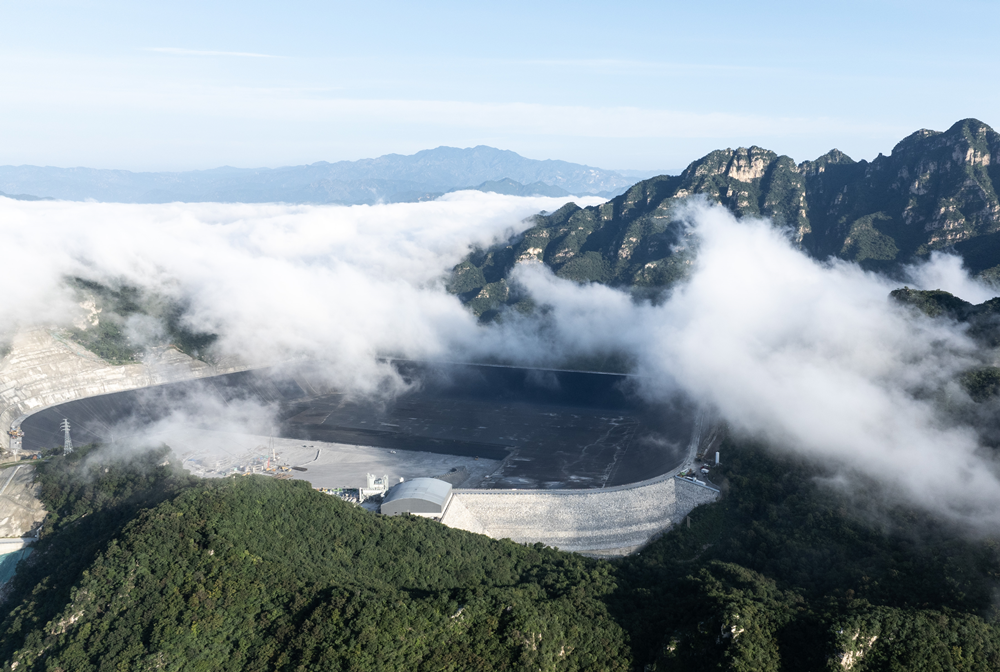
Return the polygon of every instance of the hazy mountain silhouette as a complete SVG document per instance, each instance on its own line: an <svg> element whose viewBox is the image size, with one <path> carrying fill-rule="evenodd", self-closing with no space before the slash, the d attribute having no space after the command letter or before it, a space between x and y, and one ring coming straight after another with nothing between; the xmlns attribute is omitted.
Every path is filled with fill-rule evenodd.
<svg viewBox="0 0 1000 672"><path fill-rule="evenodd" d="M464 187L523 195L596 194L611 197L634 183L634 178L612 171L561 161L528 159L511 151L481 146L463 149L440 147L410 155L389 154L378 158L277 168L245 169L223 167L209 170L178 172L140 172L86 168L65 168L26 166L0 166L0 192L33 194L61 199L135 203L190 202L276 202L361 204L424 200ZM483 183L494 188L483 189Z"/></svg>

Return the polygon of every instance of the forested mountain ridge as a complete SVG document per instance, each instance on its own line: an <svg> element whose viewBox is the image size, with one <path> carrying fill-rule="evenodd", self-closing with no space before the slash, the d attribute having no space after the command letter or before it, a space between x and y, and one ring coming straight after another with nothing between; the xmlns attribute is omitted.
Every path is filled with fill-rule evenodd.
<svg viewBox="0 0 1000 672"><path fill-rule="evenodd" d="M993 594L1000 558L994 541L964 539L960 531L913 511L846 499L817 482L831 473L800 460L774 457L756 445L725 442L727 461L715 471L728 496L692 511L690 525L675 528L636 555L612 562L466 533L417 517L378 517L299 483L257 477L199 480L183 473L165 449L129 455L87 447L36 466L49 516L40 543L3 594L5 614L0 620L0 666L5 670L348 670L629 670L691 672L711 669L777 672L884 672L915 669L993 671L1000 665L1000 629Z"/></svg>
<svg viewBox="0 0 1000 672"><path fill-rule="evenodd" d="M934 251L954 248L965 257L971 271L991 277L1000 276L1000 162L1000 135L984 123L967 118L944 132L919 130L897 144L890 155L857 162L836 149L815 160L796 164L792 159L758 147L718 150L692 163L678 176L661 176L642 181L605 204L582 209L570 203L553 214L537 216L524 234L486 250L475 251L454 269L449 286L481 314L517 300L506 283L510 272L518 261L535 260L543 262L562 278L634 287L655 287L668 285L685 272L687 257L676 254L681 228L675 221L675 208L684 198L696 195L721 204L740 217L770 217L779 225L791 227L796 244L816 258L834 256L860 263L867 268L887 270Z"/></svg>

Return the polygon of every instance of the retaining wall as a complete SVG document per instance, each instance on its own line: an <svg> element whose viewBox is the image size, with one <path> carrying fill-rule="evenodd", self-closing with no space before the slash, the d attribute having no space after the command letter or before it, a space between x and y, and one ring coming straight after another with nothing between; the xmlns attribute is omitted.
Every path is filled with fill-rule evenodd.
<svg viewBox="0 0 1000 672"><path fill-rule="evenodd" d="M457 528L488 535L493 538L507 538L520 543L540 542L560 549L606 556L625 555L639 549L660 533L681 522L694 507L719 499L718 490L675 477L673 472L662 477L633 485L597 490L518 491L498 490L455 490L452 504L442 517L442 523Z"/></svg>

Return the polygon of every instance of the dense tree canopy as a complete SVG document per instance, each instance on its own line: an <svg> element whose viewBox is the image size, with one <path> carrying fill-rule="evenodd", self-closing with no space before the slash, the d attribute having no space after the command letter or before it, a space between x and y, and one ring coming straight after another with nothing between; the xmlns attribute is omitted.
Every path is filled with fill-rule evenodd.
<svg viewBox="0 0 1000 672"><path fill-rule="evenodd" d="M123 460L91 447L38 466L43 496L52 513L36 554L21 566L7 594L8 615L0 623L0 659L9 670L73 670L150 669L181 670L630 670L992 670L1000 666L1000 635L992 603L1000 562L994 541L963 538L947 526L904 509L848 506L845 498L819 484L816 466L775 456L756 446L728 443L726 464L718 470L726 495L720 502L694 510L691 526L678 528L628 559L611 562L464 533L418 517L383 518L310 489L307 484L256 477L200 481L174 469L165 448Z"/></svg>

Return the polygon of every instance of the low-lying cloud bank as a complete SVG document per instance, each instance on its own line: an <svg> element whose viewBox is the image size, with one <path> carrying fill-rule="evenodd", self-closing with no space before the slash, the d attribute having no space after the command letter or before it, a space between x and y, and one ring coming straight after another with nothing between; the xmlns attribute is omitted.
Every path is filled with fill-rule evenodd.
<svg viewBox="0 0 1000 672"><path fill-rule="evenodd" d="M890 301L887 294L899 284L842 261L817 262L793 248L783 232L765 221L737 222L723 208L692 207L686 215L699 251L690 279L661 306L635 305L622 294L604 287L583 287L560 281L538 268L519 268L518 277L539 303L550 307L548 326L556 341L588 350L615 342L635 356L650 394L660 394L675 385L718 412L738 431L763 438L776 446L857 470L904 494L911 501L947 515L992 525L999 522L1000 487L995 460L981 449L975 430L957 424L943 409L969 400L953 379L984 356L958 326L928 319ZM935 279L954 269L954 259L939 256L920 272ZM955 275L955 279L972 285L968 277ZM947 264L943 272L933 266Z"/></svg>
<svg viewBox="0 0 1000 672"><path fill-rule="evenodd" d="M995 461L973 428L959 424L948 409L971 403L954 380L963 371L994 356L980 351L959 326L922 317L887 299L898 284L842 261L816 262L795 249L783 232L765 221L736 221L723 209L695 203L683 212L698 252L689 280L658 304L634 301L627 293L599 285L583 286L556 278L540 264L519 266L514 277L542 308L533 316L509 316L501 324L482 326L444 288L445 273L475 244L484 245L515 232L528 214L562 205L561 200L460 193L429 203L349 207L188 204L141 206L0 200L0 234L14 287L0 298L0 312L8 326L70 322L80 310L61 281L67 275L130 283L189 301L188 323L195 328L220 334L219 351L262 363L306 357L324 360L331 383L366 394L399 384L376 359L384 354L433 359L497 358L520 363L555 365L567 358L624 352L643 376L646 395L665 396L679 389L721 414L736 430L835 465L861 470L909 500L949 517L995 529L1000 488ZM938 255L908 273L913 285L951 290L974 302L992 296L992 291L967 277L956 258Z"/></svg>
<svg viewBox="0 0 1000 672"><path fill-rule="evenodd" d="M139 205L57 202L23 202L0 198L0 234L10 289L0 295L0 314L8 330L39 324L69 324L81 311L63 280L75 275L107 284L124 282L188 302L187 325L195 330L219 333L218 351L251 362L271 363L305 356L325 360L334 383L369 392L385 379L375 357L388 352L413 357L444 356L452 334L473 340L477 322L444 287L445 273L467 253L471 244L486 245L524 228L523 219L542 210L559 208L567 199L514 197L461 191L432 202L350 207L324 206L201 204ZM579 205L602 202L597 198L582 198Z"/></svg>

